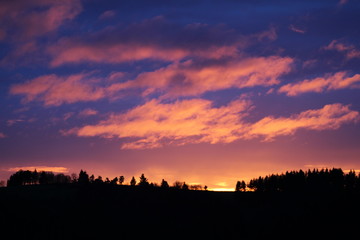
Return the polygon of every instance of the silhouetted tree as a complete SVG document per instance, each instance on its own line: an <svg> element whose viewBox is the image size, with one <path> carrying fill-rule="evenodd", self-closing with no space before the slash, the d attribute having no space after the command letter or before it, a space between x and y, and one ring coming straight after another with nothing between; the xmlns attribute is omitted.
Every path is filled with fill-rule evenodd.
<svg viewBox="0 0 360 240"><path fill-rule="evenodd" d="M268 176L250 180L248 187L256 191L294 191L298 192L305 191L314 191L318 192L320 191L324 192L331 191L342 191L345 189L354 189L358 178L356 176L354 172L350 171L349 174L344 174L341 168L334 168L332 169L323 169L319 170L317 169L309 170L305 172L301 170L297 171L288 171L284 174L279 175L277 174L273 174Z"/></svg>
<svg viewBox="0 0 360 240"><path fill-rule="evenodd" d="M120 176L119 179L119 184L122 185L123 184L125 179L124 176Z"/></svg>
<svg viewBox="0 0 360 240"><path fill-rule="evenodd" d="M355 190L356 186L356 174L354 170L350 170L350 171L346 176L345 174L344 181L344 186L346 190L351 191Z"/></svg>
<svg viewBox="0 0 360 240"><path fill-rule="evenodd" d="M5 187L5 182L6 181L2 180L0 182L0 187Z"/></svg>
<svg viewBox="0 0 360 240"><path fill-rule="evenodd" d="M71 180L70 176L65 175L62 173L55 175L54 178L54 183L62 184L66 184L71 182Z"/></svg>
<svg viewBox="0 0 360 240"><path fill-rule="evenodd" d="M241 186L240 187L243 192L247 191L246 190L247 185L246 184L244 180L242 181L241 182Z"/></svg>
<svg viewBox="0 0 360 240"><path fill-rule="evenodd" d="M181 189L182 187L182 182L176 181L173 183L173 188L177 189Z"/></svg>
<svg viewBox="0 0 360 240"><path fill-rule="evenodd" d="M42 171L39 176L39 183L42 184L50 184L54 183L54 177L55 179L54 173L50 172L48 172Z"/></svg>
<svg viewBox="0 0 360 240"><path fill-rule="evenodd" d="M134 176L133 176L130 182L131 187L132 186L135 186L136 184L136 180Z"/></svg>
<svg viewBox="0 0 360 240"><path fill-rule="evenodd" d="M97 184L102 184L103 182L103 180L101 176L99 176L95 179L94 183Z"/></svg>
<svg viewBox="0 0 360 240"><path fill-rule="evenodd" d="M118 179L116 176L115 178L110 181L110 184L115 185L117 185Z"/></svg>
<svg viewBox="0 0 360 240"><path fill-rule="evenodd" d="M86 171L81 170L79 174L78 183L81 184L88 184L89 182L89 176L86 172Z"/></svg>
<svg viewBox="0 0 360 240"><path fill-rule="evenodd" d="M235 189L236 192L239 192L241 189L241 182L239 181L237 181Z"/></svg>
<svg viewBox="0 0 360 240"><path fill-rule="evenodd" d="M95 181L95 177L93 173L89 178L89 182L92 183L96 182Z"/></svg>
<svg viewBox="0 0 360 240"><path fill-rule="evenodd" d="M245 193L246 189L246 185L245 181L241 180L243 181L237 181L235 189L236 192L244 191Z"/></svg>
<svg viewBox="0 0 360 240"><path fill-rule="evenodd" d="M36 169L35 169L33 173L32 174L32 184L38 184L39 182L39 174Z"/></svg>
<svg viewBox="0 0 360 240"><path fill-rule="evenodd" d="M189 190L189 187L188 186L184 181L181 188L183 190Z"/></svg>
<svg viewBox="0 0 360 240"><path fill-rule="evenodd" d="M206 192L208 188L205 184L204 189Z"/></svg>
<svg viewBox="0 0 360 240"><path fill-rule="evenodd" d="M165 189L169 188L169 186L168 182L163 179L162 178L161 187L161 188L165 188Z"/></svg>
<svg viewBox="0 0 360 240"><path fill-rule="evenodd" d="M198 190L202 190L202 186L200 185L194 184L196 185L191 185L189 186L190 190L196 190L194 191Z"/></svg>
<svg viewBox="0 0 360 240"><path fill-rule="evenodd" d="M71 175L71 179L72 183L76 183L78 181L78 177L76 173L72 173Z"/></svg>
<svg viewBox="0 0 360 240"><path fill-rule="evenodd" d="M150 186L149 185L148 179L144 176L144 175L143 173L140 177L139 186L144 187Z"/></svg>

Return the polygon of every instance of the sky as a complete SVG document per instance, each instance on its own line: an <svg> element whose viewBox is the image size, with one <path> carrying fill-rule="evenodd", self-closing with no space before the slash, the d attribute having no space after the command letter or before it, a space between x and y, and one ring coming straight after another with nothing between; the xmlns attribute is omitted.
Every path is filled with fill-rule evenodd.
<svg viewBox="0 0 360 240"><path fill-rule="evenodd" d="M340 167L345 170L360 169L360 31L360 2L355 0L269 1L261 0L229 1L166 1L34 0L0 1L0 179L5 180L18 169L33 169L70 174L82 169L93 175L112 178L123 175L126 182L142 173L152 182L160 182L163 178L171 184L177 180L192 184L201 184L215 190L234 189L237 180L244 180L290 170Z"/></svg>

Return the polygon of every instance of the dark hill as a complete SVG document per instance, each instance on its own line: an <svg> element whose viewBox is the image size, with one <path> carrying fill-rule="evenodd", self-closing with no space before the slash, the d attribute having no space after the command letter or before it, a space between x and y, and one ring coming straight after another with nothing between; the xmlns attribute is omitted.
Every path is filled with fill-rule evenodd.
<svg viewBox="0 0 360 240"><path fill-rule="evenodd" d="M153 239L249 239L282 238L286 239L315 238L324 239L336 236L352 236L359 226L360 198L358 194L345 192L337 193L299 193L233 192L187 191L172 189L129 187L131 186L92 185L80 186L73 183L63 185L38 185L0 188L1 218L1 233L4 237L8 235L14 237L1 239Z"/></svg>

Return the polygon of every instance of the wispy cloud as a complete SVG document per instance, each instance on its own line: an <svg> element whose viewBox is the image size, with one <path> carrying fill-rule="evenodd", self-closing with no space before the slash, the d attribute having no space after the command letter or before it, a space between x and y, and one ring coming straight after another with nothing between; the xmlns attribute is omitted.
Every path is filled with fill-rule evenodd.
<svg viewBox="0 0 360 240"><path fill-rule="evenodd" d="M175 63L152 72L141 73L136 79L127 82L114 84L109 87L107 91L119 91L134 88L140 88L145 89L143 94L146 95L156 92L166 92L163 97L192 96L206 92L232 88L242 88L258 86L269 86L281 83L278 77L290 72L293 59L288 57L271 56L267 57L258 57L234 59L227 61L206 61L202 62L188 61L180 63Z"/></svg>
<svg viewBox="0 0 360 240"><path fill-rule="evenodd" d="M22 40L20 41L28 40L35 37L41 36L47 33L57 30L65 21L74 19L83 9L79 0L64 0L60 1L44 0L21 0L19 1L0 1L0 24L2 31L2 39L9 37L17 41Z"/></svg>
<svg viewBox="0 0 360 240"><path fill-rule="evenodd" d="M309 110L302 112L299 114L295 114L289 117L283 117L277 118L270 116L262 119L254 124L251 125L246 135L250 138L257 136L263 137L265 141L272 141L275 137L280 136L290 135L294 134L297 130L301 129L318 130L316 131L331 129L338 129L342 125L346 123L357 121L359 120L359 112L350 110L348 106L337 103L338 104L333 104L325 105L322 109Z"/></svg>
<svg viewBox="0 0 360 240"><path fill-rule="evenodd" d="M45 171L57 173L67 173L69 172L68 168L64 167L59 167L41 166L23 166L21 167L16 167L10 168L6 171L15 172L21 170L27 170L34 171L35 169L39 172L41 171Z"/></svg>
<svg viewBox="0 0 360 240"><path fill-rule="evenodd" d="M333 40L330 44L322 48L325 50L332 50L344 53L347 59L358 58L360 58L360 50L356 49L356 48L354 45L341 42L338 40Z"/></svg>
<svg viewBox="0 0 360 240"><path fill-rule="evenodd" d="M206 60L198 61L190 60L183 62L177 62L151 72L140 73L134 80L123 81L124 73L113 73L106 77L94 77L92 73L83 73L64 76L59 76L54 74L41 76L23 83L11 85L10 94L23 96L23 102L39 101L44 103L45 106L56 106L85 101L96 101L105 98L111 99L114 97L119 98L131 89L141 91L143 96L147 96L153 93L158 93L162 94L162 98L172 98L182 96L195 96L210 91L214 91L232 88L242 88L260 86L272 86L280 83L280 77L285 74L291 71L292 67L293 59L288 57L273 56L265 57L239 57L226 60Z"/></svg>
<svg viewBox="0 0 360 240"><path fill-rule="evenodd" d="M304 93L311 92L322 92L341 89L348 88L358 87L360 82L360 74L356 74L351 77L348 72L344 71L342 72L338 72L334 74L329 74L324 77L318 77L313 79L309 79L302 81L294 83L290 83L283 86L277 91L281 93L286 93L286 95L291 96L296 96Z"/></svg>
<svg viewBox="0 0 360 240"><path fill-rule="evenodd" d="M261 138L265 141L270 141L278 136L294 134L297 130L302 129L318 130L335 129L346 123L358 120L359 116L358 112L350 110L348 106L337 104L325 105L322 109L309 110L287 117L274 118L273 116L266 117L254 123L246 122L246 117L250 112L252 108L251 102L244 99L239 99L229 103L230 104L217 108L212 106L212 102L201 99L193 99L164 104L156 100L149 101L143 105L139 106L124 113L111 115L108 120L104 120L95 125L88 125L78 128L62 131L62 135L70 135L74 134L81 137L91 137L98 136L106 138L121 138L126 142L122 145L122 149L135 149L158 148L167 145L181 145L193 143L229 143L241 139Z"/></svg>
<svg viewBox="0 0 360 240"><path fill-rule="evenodd" d="M6 138L7 137L4 133L0 132L0 140L2 138Z"/></svg>
<svg viewBox="0 0 360 240"><path fill-rule="evenodd" d="M224 25L213 25L196 23L192 24L182 25L169 22L163 17L159 16L154 18L131 24L126 27L121 25L109 27L93 34L74 37L63 38L56 43L49 47L47 51L52 56L51 66L56 67L65 64L71 64L88 62L97 63L116 63L131 62L148 59L153 60L170 61L170 62L182 60L186 58L206 58L217 59L236 55L238 51L250 45L268 40L274 40L277 36L274 28L252 34L242 35Z"/></svg>
<svg viewBox="0 0 360 240"><path fill-rule="evenodd" d="M94 83L98 82L98 79L90 77L90 74L76 74L62 77L52 74L35 78L24 83L12 85L10 89L10 94L17 95L24 95L23 102L38 101L42 101L47 106L58 106L64 103L72 103L82 101L95 101L104 97L104 89L95 85Z"/></svg>
<svg viewBox="0 0 360 240"><path fill-rule="evenodd" d="M86 117L96 115L98 114L98 111L90 108L86 108L88 109L85 109L80 112L79 112L78 116L81 117Z"/></svg>
<svg viewBox="0 0 360 240"><path fill-rule="evenodd" d="M10 127L17 123L23 122L26 120L22 119L10 119L6 121L7 125L8 126Z"/></svg>
<svg viewBox="0 0 360 240"><path fill-rule="evenodd" d="M297 33L304 34L307 32L305 30L298 27L292 24L289 26L289 28L290 30Z"/></svg>
<svg viewBox="0 0 360 240"><path fill-rule="evenodd" d="M112 18L116 15L116 11L112 10L108 10L104 12L99 16L100 21L101 20L103 20Z"/></svg>

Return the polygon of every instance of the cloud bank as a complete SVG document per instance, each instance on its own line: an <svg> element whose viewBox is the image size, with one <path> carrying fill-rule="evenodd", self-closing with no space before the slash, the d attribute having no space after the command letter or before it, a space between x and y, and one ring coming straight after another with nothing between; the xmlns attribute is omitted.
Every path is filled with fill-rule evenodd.
<svg viewBox="0 0 360 240"><path fill-rule="evenodd" d="M80 137L91 137L98 136L106 138L122 138L125 142L120 148L125 149L141 149L158 148L167 145L181 145L193 143L229 143L241 139L259 138L265 141L270 141L278 136L293 135L298 129L322 130L336 129L346 123L353 122L359 119L359 113L339 103L326 105L320 109L309 110L286 117L275 118L271 116L266 117L254 123L245 121L252 108L251 102L244 99L235 100L222 107L213 107L211 101L201 99L182 100L174 103L162 103L157 100L152 100L142 105L120 114L112 114L109 118L94 125L89 125L62 131L62 135L76 135Z"/></svg>
<svg viewBox="0 0 360 240"><path fill-rule="evenodd" d="M312 79L308 79L295 83L290 83L283 86L277 92L284 93L288 96L297 96L304 93L311 92L315 92L319 93L328 91L341 89L358 87L360 82L360 74L356 74L352 76L346 71L341 71L343 72L338 72L334 74L328 74L324 77L319 77Z"/></svg>

